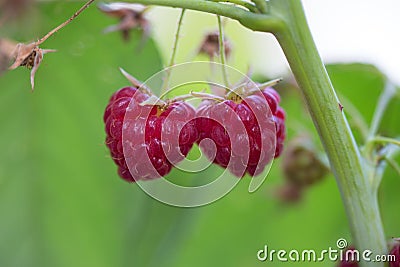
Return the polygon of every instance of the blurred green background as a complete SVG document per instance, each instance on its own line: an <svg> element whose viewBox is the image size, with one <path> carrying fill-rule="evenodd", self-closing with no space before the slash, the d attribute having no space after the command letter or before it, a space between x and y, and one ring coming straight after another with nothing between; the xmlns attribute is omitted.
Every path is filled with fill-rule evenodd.
<svg viewBox="0 0 400 267"><path fill-rule="evenodd" d="M336 246L336 239L345 238L351 243L347 221L334 178L330 175L306 191L298 203L284 203L276 197L278 188L284 183L281 168L281 159L276 160L266 181L260 189L251 195L247 190L250 179L243 179L231 193L215 203L199 208L177 208L158 203L135 186L120 180L104 143L105 134L102 119L103 112L111 93L128 84L117 68L122 67L143 81L162 68L164 64L156 42L150 39L141 52L137 51L139 35L136 31L131 42L125 44L117 33L102 35L102 29L117 21L104 16L93 5L73 22L47 41L42 47L56 49L57 53L47 54L36 76L36 90L30 94L29 71L22 68L3 74L0 79L0 267L58 266L65 267L183 266L283 266L290 263L258 262L256 252L266 245L272 249L314 249L318 251ZM378 96L384 86L385 78L375 67L359 64L345 65L337 64L328 67L334 84L341 96L358 109L366 121L370 122ZM74 13L83 3L39 3L22 20L0 27L0 36L25 41L40 37ZM316 134L298 91L292 86L281 86L282 103L287 113L288 140L302 133L308 133L316 140ZM388 169L381 187L380 201L387 238L399 236L398 194L400 179L396 173ZM400 131L394 111L399 106L394 101L383 126L394 136ZM309 266L335 266L331 261L305 264ZM189 51L195 45L185 42L182 49ZM243 66L247 64L241 56L234 64ZM289 264L304 266L302 262Z"/></svg>

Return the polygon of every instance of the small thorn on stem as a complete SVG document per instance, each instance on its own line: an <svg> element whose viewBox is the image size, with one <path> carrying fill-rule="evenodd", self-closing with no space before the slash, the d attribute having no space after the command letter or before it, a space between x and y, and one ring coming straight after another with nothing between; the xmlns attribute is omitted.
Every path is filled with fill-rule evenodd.
<svg viewBox="0 0 400 267"><path fill-rule="evenodd" d="M343 106L340 102L338 102L339 108L342 113L344 107Z"/></svg>

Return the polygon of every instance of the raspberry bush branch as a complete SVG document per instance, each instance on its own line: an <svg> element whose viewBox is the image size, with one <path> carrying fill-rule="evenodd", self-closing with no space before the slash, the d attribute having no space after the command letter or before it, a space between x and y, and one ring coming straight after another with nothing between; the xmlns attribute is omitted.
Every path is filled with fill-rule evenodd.
<svg viewBox="0 0 400 267"><path fill-rule="evenodd" d="M297 0L270 1L272 13L282 17L286 25L283 29L274 33L282 47L304 96L315 125L328 156L332 171L336 178L349 221L355 245L358 249L363 250L369 249L375 254L385 254L387 250L377 199L377 193L373 188L369 179L370 175L366 170L366 164L360 153L346 119L338 105L338 99L317 50L307 23L301 2ZM362 262L363 266L383 266L383 264Z"/></svg>
<svg viewBox="0 0 400 267"><path fill-rule="evenodd" d="M328 156L332 171L336 178L349 221L355 245L360 250L370 249L375 254L385 254L387 250L384 233L377 201L377 193L373 188L369 179L371 170L365 168L366 163L360 153L346 119L341 109L340 104L323 63L319 55L306 20L303 8L300 0L272 0L268 1L268 11L263 6L267 4L263 1L252 1L258 4L257 7L270 12L266 14L256 14L234 5L228 5L223 3L198 0L187 1L173 0L134 0L133 2L149 5L157 5L184 8L225 16L236 20L246 27L253 30L273 33L279 42L288 60L294 75L301 89L313 120ZM383 263L363 262L361 266L383 266Z"/></svg>

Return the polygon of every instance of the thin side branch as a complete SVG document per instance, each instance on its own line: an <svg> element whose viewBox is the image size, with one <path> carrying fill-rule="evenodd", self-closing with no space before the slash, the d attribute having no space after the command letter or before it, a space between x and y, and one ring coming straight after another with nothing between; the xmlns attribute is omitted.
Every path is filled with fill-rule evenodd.
<svg viewBox="0 0 400 267"><path fill-rule="evenodd" d="M392 144L400 147L400 140L395 139L391 138L378 136L379 137L377 137L370 139L370 143L375 144L375 143Z"/></svg>
<svg viewBox="0 0 400 267"><path fill-rule="evenodd" d="M396 161L389 157L384 157L384 159L393 170L400 176L400 167L397 163Z"/></svg>
<svg viewBox="0 0 400 267"><path fill-rule="evenodd" d="M178 46L181 30L186 9L182 9L178 23L177 29L173 46L173 50L169 64L169 68L170 67L174 66L175 62L176 54Z"/></svg>
<svg viewBox="0 0 400 267"><path fill-rule="evenodd" d="M254 4L240 0L210 0L208 1L217 2L231 3L243 7L254 13L258 13L260 12Z"/></svg>
<svg viewBox="0 0 400 267"><path fill-rule="evenodd" d="M155 5L194 10L224 16L239 21L243 25L248 28L255 31L267 31L272 33L276 33L282 30L286 25L280 17L264 14L257 14L246 10L236 5L228 5L223 3L203 0L164 0L131 0L131 2L147 5Z"/></svg>
<svg viewBox="0 0 400 267"><path fill-rule="evenodd" d="M251 0L257 7L260 11L262 13L266 14L268 12L268 8L266 0Z"/></svg>
<svg viewBox="0 0 400 267"><path fill-rule="evenodd" d="M169 81L171 74L172 68L175 64L176 52L177 54L179 40L180 38L181 30L186 9L182 9L178 23L172 52L171 57L168 68L167 68L166 72L166 76L164 82L163 80L162 93L163 93L167 90Z"/></svg>
<svg viewBox="0 0 400 267"><path fill-rule="evenodd" d="M68 24L73 20L81 13L87 8L88 8L91 3L95 1L96 0L90 0L86 3L76 12L67 20L63 23L58 26L46 34L45 36L38 40L35 44L37 46L41 44L45 41L55 33L62 28Z"/></svg>
<svg viewBox="0 0 400 267"><path fill-rule="evenodd" d="M226 67L225 48L225 41L223 27L221 20L221 17L218 15L217 14L219 33L219 47L220 59L222 66L222 72L223 76L224 84L226 87L229 87L229 83L227 71Z"/></svg>
<svg viewBox="0 0 400 267"><path fill-rule="evenodd" d="M394 84L389 81L388 81L386 85L384 90L380 96L380 97L376 106L376 110L375 110L371 125L368 136L368 139L372 139L376 135L382 119L385 112L391 100L395 94L396 90Z"/></svg>

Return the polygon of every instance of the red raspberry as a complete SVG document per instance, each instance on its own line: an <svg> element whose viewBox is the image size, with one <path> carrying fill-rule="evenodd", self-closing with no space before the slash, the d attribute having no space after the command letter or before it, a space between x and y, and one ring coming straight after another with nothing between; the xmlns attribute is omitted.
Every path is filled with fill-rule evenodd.
<svg viewBox="0 0 400 267"><path fill-rule="evenodd" d="M275 157L279 156L282 150L283 142L285 136L284 113L282 108L278 107L279 101L273 94L277 94L274 89L268 88L261 94L253 94L237 101L227 100L218 104L213 101L204 101L197 111L197 125L200 135L198 143L208 158L214 158L214 163L230 170L235 176L242 177L247 172L252 176L260 174L264 170L266 165ZM214 141L216 148L216 153L211 146L203 145L199 143L205 139L210 139ZM244 129L240 129L241 125Z"/></svg>
<svg viewBox="0 0 400 267"><path fill-rule="evenodd" d="M126 87L113 94L105 111L104 116L104 121L106 125L106 143L111 153L112 158L119 168L118 173L124 179L130 182L156 178L167 175L170 171L173 165L180 161L185 157L196 140L198 135L195 123L192 120L195 114L195 110L189 104L182 102L175 102L165 107L153 105L139 105L145 100L149 98L149 96L132 87Z"/></svg>
<svg viewBox="0 0 400 267"><path fill-rule="evenodd" d="M389 263L390 267L400 267L400 241L397 241L394 245L390 252L390 255L394 255L395 259L396 260L392 261Z"/></svg>

